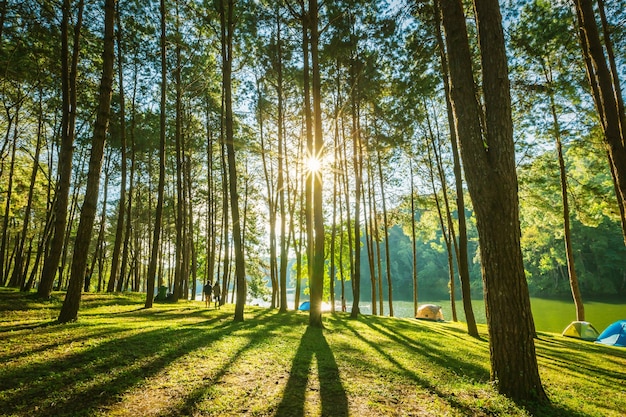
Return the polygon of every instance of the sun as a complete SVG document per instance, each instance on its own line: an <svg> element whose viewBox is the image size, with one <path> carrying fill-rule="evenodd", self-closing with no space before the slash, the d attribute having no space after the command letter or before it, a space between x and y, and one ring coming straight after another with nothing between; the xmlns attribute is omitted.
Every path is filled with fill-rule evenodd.
<svg viewBox="0 0 626 417"><path fill-rule="evenodd" d="M321 161L317 158L313 156L310 157L306 159L306 167L309 172L318 172L321 168Z"/></svg>

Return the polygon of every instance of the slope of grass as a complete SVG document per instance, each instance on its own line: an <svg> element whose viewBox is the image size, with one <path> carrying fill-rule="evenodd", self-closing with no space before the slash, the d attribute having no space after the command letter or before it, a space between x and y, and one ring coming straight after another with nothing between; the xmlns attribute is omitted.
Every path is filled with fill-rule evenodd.
<svg viewBox="0 0 626 417"><path fill-rule="evenodd" d="M484 326L481 341L466 336L463 325L369 316L352 321L346 314L324 315L325 330L309 329L307 314L294 312L283 314L263 308L247 307L244 323L233 323L233 306L206 309L200 301L157 305L150 310L143 309L143 299L137 295L85 294L77 323L62 325L55 323L63 296L56 293L51 301L38 301L33 295L0 289L0 415L5 416L425 416L620 416L626 409L626 349L612 348L542 333L536 343L542 379L552 402L551 406L517 405L495 392L489 382L489 348Z"/></svg>

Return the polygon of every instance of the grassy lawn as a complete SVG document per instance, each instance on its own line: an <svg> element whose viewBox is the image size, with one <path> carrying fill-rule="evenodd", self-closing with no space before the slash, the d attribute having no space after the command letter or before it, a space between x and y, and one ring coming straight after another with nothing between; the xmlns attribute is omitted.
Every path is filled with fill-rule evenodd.
<svg viewBox="0 0 626 417"><path fill-rule="evenodd" d="M308 328L308 314L296 312L283 314L264 308L246 307L246 321L234 323L234 306L206 309L201 301L157 305L149 310L143 309L143 297L136 295L85 294L77 323L61 325L55 323L64 294L58 293L49 302L38 301L33 295L0 288L0 416L410 416L623 416L626 411L626 349L612 348L541 332L536 343L542 381L552 402L551 406L517 405L496 393L489 383L489 350L485 326L481 326L482 341L466 336L463 323L432 323L414 320L367 316L352 321L346 313L324 315L325 330Z"/></svg>

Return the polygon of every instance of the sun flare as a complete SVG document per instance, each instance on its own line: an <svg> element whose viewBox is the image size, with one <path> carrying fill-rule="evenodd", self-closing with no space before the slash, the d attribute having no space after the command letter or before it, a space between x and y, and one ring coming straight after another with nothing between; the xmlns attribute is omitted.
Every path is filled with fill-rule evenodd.
<svg viewBox="0 0 626 417"><path fill-rule="evenodd" d="M321 162L318 158L314 157L308 157L306 161L306 167L308 171L313 172L317 172L320 170L321 166Z"/></svg>

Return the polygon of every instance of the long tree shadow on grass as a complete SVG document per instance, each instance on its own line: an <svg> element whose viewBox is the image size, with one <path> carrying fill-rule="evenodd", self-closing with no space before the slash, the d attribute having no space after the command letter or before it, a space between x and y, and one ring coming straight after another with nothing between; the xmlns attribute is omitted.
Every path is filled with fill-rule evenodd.
<svg viewBox="0 0 626 417"><path fill-rule="evenodd" d="M180 404L169 410L170 415L203 415L202 404L207 400L212 401L215 395L214 388L219 382L232 368L240 357L248 350L253 350L267 341L268 337L276 337L271 335L276 331L285 327L294 328L303 324L303 318L295 314L283 314L277 315L269 309L257 310L254 314L254 321L248 321L235 325L244 332L249 333L248 342L235 351L230 354L228 359L216 370L209 376L204 378L204 383L192 390ZM209 415L219 415L220 411L218 403L218 409L209 411ZM232 413L232 410L230 410L224 413Z"/></svg>
<svg viewBox="0 0 626 417"><path fill-rule="evenodd" d="M347 396L340 378L339 371L334 355L325 338L322 329L315 328L309 326L305 332L293 360L289 378L286 385L281 402L278 406L275 416L280 417L288 416L293 417L303 416L305 412L305 404L309 375L314 355L317 361L318 375L320 386L321 415L337 417L348 416L348 403Z"/></svg>
<svg viewBox="0 0 626 417"><path fill-rule="evenodd" d="M394 332L381 326L379 321L375 318L369 317L361 317L360 321L372 329L399 344L404 346L444 369L449 369L463 374L483 383L489 380L489 372L486 368L472 364L463 360L460 356L454 357L433 352L432 347L426 345L419 340L412 339L402 332L409 329L400 322L393 322L392 327ZM476 410L459 401L456 393L450 393L440 389L438 385L419 375L413 370L408 368L397 360L378 345L365 338L348 322L343 323L358 338L369 344L404 374L409 376L425 388L432 394L436 395L456 409L464 415L473 415L484 412L486 410ZM523 403L519 405L530 411L531 415L559 417L583 417L585 414L564 406L553 404ZM468 341L479 344L484 343L483 339L477 340L468 336ZM426 331L434 331L430 329Z"/></svg>
<svg viewBox="0 0 626 417"><path fill-rule="evenodd" d="M87 416L118 401L120 395L161 370L176 359L200 348L205 348L233 331L232 321L225 322L202 332L202 326L161 328L141 332L124 337L96 341L82 349L74 349L70 342L56 348L68 349L68 353L52 360L28 362L21 366L14 366L0 373L0 410L11 410L16 415L43 416ZM58 326L58 331L63 332L66 326Z"/></svg>
<svg viewBox="0 0 626 417"><path fill-rule="evenodd" d="M344 324L346 328L354 334L356 338L371 346L376 351L387 361L397 368L399 373L413 380L427 390L431 395L435 395L455 409L462 413L462 415L472 415L476 412L466 405L460 402L455 395L442 391L437 384L422 376L412 369L408 368L402 363L378 344L366 338L349 322L345 321ZM392 333L373 323L371 318L364 319L361 317L361 321L374 330L389 338L395 342L404 344L409 349L415 349L419 347L420 353L429 351L428 347L423 346L413 340L411 344L407 344L407 340Z"/></svg>

